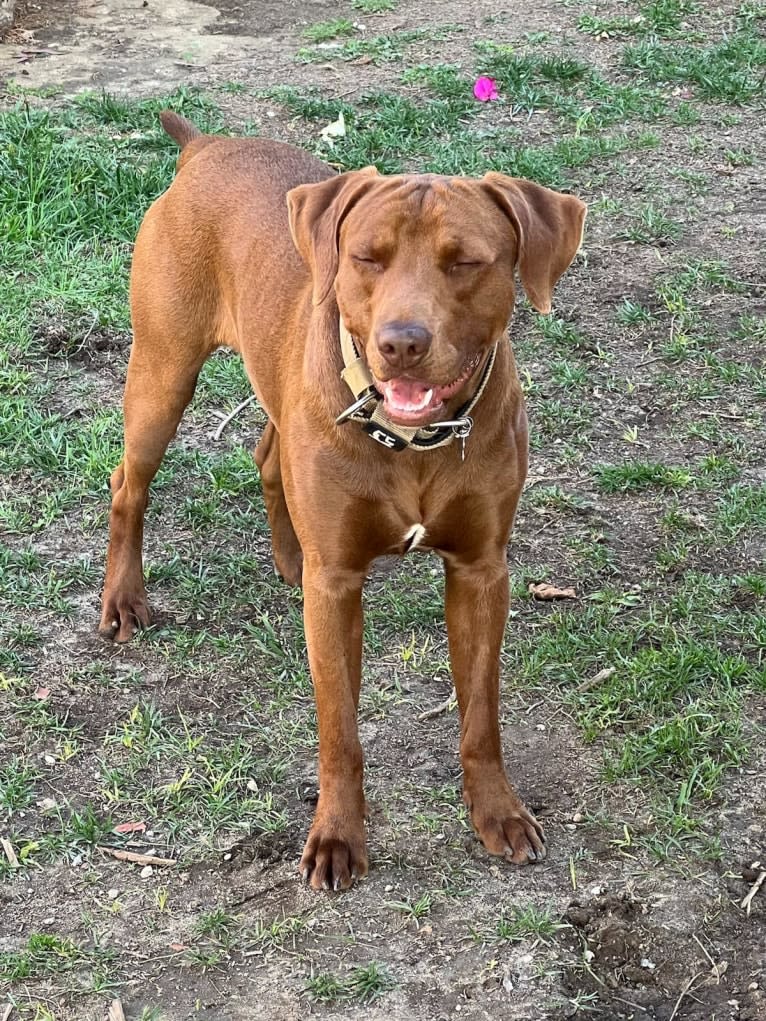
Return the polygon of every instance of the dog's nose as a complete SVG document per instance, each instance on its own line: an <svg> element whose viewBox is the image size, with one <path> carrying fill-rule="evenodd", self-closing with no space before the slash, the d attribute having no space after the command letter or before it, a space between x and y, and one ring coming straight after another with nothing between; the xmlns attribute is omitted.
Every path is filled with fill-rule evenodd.
<svg viewBox="0 0 766 1021"><path fill-rule="evenodd" d="M412 368L422 360L431 345L432 333L423 325L416 322L391 321L383 325L377 332L377 346L382 356L393 368L402 370Z"/></svg>

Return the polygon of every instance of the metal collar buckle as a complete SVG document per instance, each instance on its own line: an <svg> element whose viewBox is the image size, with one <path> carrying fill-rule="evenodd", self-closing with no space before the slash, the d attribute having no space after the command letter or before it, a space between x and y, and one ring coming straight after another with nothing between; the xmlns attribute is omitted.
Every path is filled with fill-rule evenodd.
<svg viewBox="0 0 766 1021"><path fill-rule="evenodd" d="M359 412L363 410L372 400L377 400L377 394L374 388L370 388L340 414L335 421L338 425L342 424Z"/></svg>

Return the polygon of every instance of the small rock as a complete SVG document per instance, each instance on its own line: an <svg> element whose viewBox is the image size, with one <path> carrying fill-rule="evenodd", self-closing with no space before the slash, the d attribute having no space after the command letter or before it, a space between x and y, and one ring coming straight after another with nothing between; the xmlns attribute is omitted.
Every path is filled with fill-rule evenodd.
<svg viewBox="0 0 766 1021"><path fill-rule="evenodd" d="M140 877L143 879L149 878L153 873L153 868L151 865L147 865L140 871Z"/></svg>
<svg viewBox="0 0 766 1021"><path fill-rule="evenodd" d="M254 779L250 779L247 783L247 789L252 792L257 792L258 786Z"/></svg>
<svg viewBox="0 0 766 1021"><path fill-rule="evenodd" d="M759 989L759 983L754 981L749 984L747 988L747 992L753 992Z"/></svg>
<svg viewBox="0 0 766 1021"><path fill-rule="evenodd" d="M40 799L37 803L37 807L41 809L42 812L50 811L54 810L57 806L56 802L53 798L48 797Z"/></svg>
<svg viewBox="0 0 766 1021"><path fill-rule="evenodd" d="M572 822L577 823L582 822L584 817L582 813L576 812L572 818Z"/></svg>
<svg viewBox="0 0 766 1021"><path fill-rule="evenodd" d="M46 753L43 758L46 765L56 765L56 758L52 754Z"/></svg>
<svg viewBox="0 0 766 1021"><path fill-rule="evenodd" d="M653 971L656 966L654 962L647 958L642 958L640 962L641 967L648 970Z"/></svg>
<svg viewBox="0 0 766 1021"><path fill-rule="evenodd" d="M115 888L110 888L107 893L108 900L116 900L119 895L119 890Z"/></svg>

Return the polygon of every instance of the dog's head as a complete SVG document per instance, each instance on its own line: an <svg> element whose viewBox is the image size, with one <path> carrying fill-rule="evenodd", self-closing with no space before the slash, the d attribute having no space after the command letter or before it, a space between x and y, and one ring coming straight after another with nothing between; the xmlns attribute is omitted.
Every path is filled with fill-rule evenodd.
<svg viewBox="0 0 766 1021"><path fill-rule="evenodd" d="M530 303L540 312L550 312L553 287L574 257L581 243L586 207L579 199L551 191L531 182L490 172L480 180L423 175L381 176L373 167L298 187L288 193L290 225L295 243L312 273L314 305L322 304L334 290L343 321L358 343L384 399L387 415L401 424L424 426L439 417L446 402L459 395L508 324L515 300L514 276L517 269Z"/></svg>

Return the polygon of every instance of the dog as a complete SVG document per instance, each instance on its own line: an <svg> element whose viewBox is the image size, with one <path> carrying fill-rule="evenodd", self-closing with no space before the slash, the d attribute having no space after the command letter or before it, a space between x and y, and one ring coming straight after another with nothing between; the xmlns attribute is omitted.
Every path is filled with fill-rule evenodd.
<svg viewBox="0 0 766 1021"><path fill-rule="evenodd" d="M181 149L175 181L147 212L136 239L130 286L133 338L124 396L125 456L111 476L110 532L100 631L121 643L150 621L142 567L143 524L150 483L192 397L201 365L219 345L238 351L268 422L256 449L277 571L290 584L303 586L305 634L318 714L319 799L300 863L300 874L316 889L344 890L367 872L363 759L357 725L362 645L362 588L372 560L381 555L430 548L445 564L445 612L451 663L460 714L463 796L475 831L488 851L518 865L542 860L547 852L542 828L512 788L504 769L499 726L499 656L510 602L506 550L527 469L527 416L508 335L518 273L528 300L542 314L550 311L553 288L581 245L586 207L578 198L491 171L480 179L431 175L381 176L374 167L339 174L312 155L280 142L205 135L180 115L165 110L160 121Z"/></svg>

